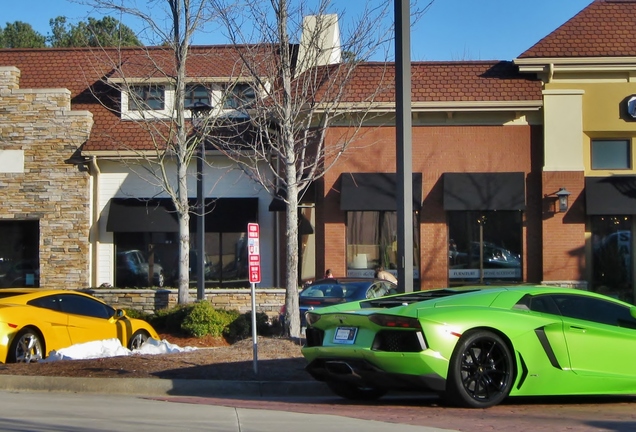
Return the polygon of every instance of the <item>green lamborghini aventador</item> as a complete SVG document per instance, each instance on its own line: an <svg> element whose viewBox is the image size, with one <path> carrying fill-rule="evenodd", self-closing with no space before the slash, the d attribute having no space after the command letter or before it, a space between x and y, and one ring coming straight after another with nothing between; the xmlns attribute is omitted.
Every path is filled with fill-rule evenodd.
<svg viewBox="0 0 636 432"><path fill-rule="evenodd" d="M316 379L325 382L336 395L351 399L377 399L390 390L436 392L453 405L480 408L496 405L509 396L618 395L636 394L636 307L603 295L574 289L542 286L429 290L342 304L307 312L306 344L301 351L308 362L306 369Z"/></svg>

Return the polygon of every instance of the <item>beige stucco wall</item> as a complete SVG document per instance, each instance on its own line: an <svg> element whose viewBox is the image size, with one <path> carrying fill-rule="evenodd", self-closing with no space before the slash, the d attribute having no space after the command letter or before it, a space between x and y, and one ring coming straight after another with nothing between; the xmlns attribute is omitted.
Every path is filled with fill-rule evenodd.
<svg viewBox="0 0 636 432"><path fill-rule="evenodd" d="M547 158L565 160L582 157L583 168L586 176L606 176L618 174L636 174L636 155L632 151L632 170L608 171L591 170L591 156L590 143L592 139L636 139L636 121L626 118L625 103L629 96L636 94L636 82L631 82L628 75L613 76L609 77L587 75L584 79L575 80L571 77L564 81L557 81L547 86L545 99L546 151L546 171L559 171L559 169L548 169L548 167L558 167L558 163L549 162ZM563 140L563 135L568 131L574 131L578 126L570 118L580 113L580 123L578 127L581 133L578 137L570 136L571 141ZM567 99L576 99L576 94L580 94L578 103L572 100L568 103ZM575 139L580 139L580 147L576 148Z"/></svg>
<svg viewBox="0 0 636 432"><path fill-rule="evenodd" d="M65 89L19 89L20 71L13 67L0 67L0 150L11 151L13 155L22 155L23 166L0 172L0 220L38 220L40 233L39 248L40 270L40 286L48 288L85 288L89 286L90 250L89 246L90 204L89 175L77 166L64 162L88 139L93 122L92 114L87 111L71 111L71 93Z"/></svg>

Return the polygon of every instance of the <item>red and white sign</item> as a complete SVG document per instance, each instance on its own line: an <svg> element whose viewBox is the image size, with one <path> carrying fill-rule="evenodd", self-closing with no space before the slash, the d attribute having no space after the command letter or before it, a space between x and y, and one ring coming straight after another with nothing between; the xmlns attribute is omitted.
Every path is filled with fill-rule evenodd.
<svg viewBox="0 0 636 432"><path fill-rule="evenodd" d="M260 251L259 253L259 225L255 223L248 223L248 259L249 281L251 283L261 283Z"/></svg>

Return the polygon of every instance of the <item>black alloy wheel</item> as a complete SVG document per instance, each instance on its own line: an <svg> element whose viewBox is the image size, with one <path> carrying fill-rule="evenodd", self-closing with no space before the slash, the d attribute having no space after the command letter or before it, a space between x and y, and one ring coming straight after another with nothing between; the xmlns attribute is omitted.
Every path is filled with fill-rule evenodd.
<svg viewBox="0 0 636 432"><path fill-rule="evenodd" d="M510 393L513 383L515 373L514 358L509 347L502 338L493 332L484 330L465 333L460 339L456 347L450 362L447 386L445 397L452 404L465 407L478 408L487 408L501 403Z"/></svg>

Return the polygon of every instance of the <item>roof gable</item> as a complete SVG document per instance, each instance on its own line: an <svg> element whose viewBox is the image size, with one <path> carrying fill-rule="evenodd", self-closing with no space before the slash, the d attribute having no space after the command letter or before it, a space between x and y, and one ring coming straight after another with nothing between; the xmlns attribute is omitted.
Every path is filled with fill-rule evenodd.
<svg viewBox="0 0 636 432"><path fill-rule="evenodd" d="M596 0L561 26L542 39L518 57L522 59L541 58L607 57L627 57L636 56L636 45L634 41L634 30L636 26L636 0Z"/></svg>

